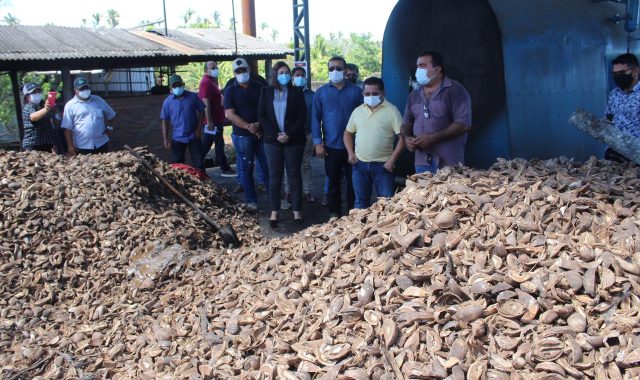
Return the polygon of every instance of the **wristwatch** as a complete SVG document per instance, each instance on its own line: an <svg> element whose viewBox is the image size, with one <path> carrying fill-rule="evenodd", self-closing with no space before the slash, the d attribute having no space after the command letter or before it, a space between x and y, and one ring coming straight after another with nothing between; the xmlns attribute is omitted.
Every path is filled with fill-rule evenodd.
<svg viewBox="0 0 640 380"><path fill-rule="evenodd" d="M106 126L106 130L110 132L112 132L114 129L114 127L112 126Z"/></svg>

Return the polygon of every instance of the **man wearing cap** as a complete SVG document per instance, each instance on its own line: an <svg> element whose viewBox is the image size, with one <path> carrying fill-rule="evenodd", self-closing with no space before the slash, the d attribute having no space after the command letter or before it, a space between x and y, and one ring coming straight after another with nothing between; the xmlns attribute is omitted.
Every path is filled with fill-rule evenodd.
<svg viewBox="0 0 640 380"><path fill-rule="evenodd" d="M250 79L250 68L246 60L242 58L238 58L233 61L232 66L236 80L226 88L224 96L224 105L226 116L233 124L233 132L237 143L236 147L238 159L238 171L243 189L244 188L247 207L250 211L257 211L257 195L253 178L254 162L254 156L259 161L260 165L264 169L265 184L269 184L268 168L262 140L263 132L258 122L258 104L263 86L256 81Z"/></svg>
<svg viewBox="0 0 640 380"><path fill-rule="evenodd" d="M73 83L74 87L75 97L65 104L61 125L65 132L65 138L67 142L67 148L68 154L72 156L78 154L106 153L108 149L109 135L113 130L112 122L116 115L113 109L100 97L96 95L92 95L89 84L85 78L76 78Z"/></svg>
<svg viewBox="0 0 640 380"><path fill-rule="evenodd" d="M192 165L196 168L204 170L203 159L201 151L201 127L203 123L205 105L195 93L185 90L182 78L175 74L170 76L169 83L172 92L164 101L160 114L164 143L165 148L171 150L172 158L172 163L184 163L187 148L189 149Z"/></svg>
<svg viewBox="0 0 640 380"><path fill-rule="evenodd" d="M225 144L223 134L223 125L225 121L225 117L224 108L222 102L222 94L218 86L218 71L217 62L211 61L205 63L205 72L199 86L199 97L205 105L205 123L203 128L202 143L202 149L203 161L213 144L215 144L215 161L219 166L223 177L235 177L236 173L230 166L224 151Z"/></svg>

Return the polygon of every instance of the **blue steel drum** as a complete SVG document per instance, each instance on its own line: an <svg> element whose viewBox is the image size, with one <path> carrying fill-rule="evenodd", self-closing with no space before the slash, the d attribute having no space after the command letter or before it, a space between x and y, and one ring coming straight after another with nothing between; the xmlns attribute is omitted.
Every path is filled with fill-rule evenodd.
<svg viewBox="0 0 640 380"><path fill-rule="evenodd" d="M586 0L399 0L390 17L384 34L382 75L385 82L387 99L403 111L410 88L408 80L414 71L417 55L424 50L435 50L444 54L446 74L463 84L470 93L473 104L473 129L467 142L466 165L487 168L499 157L508 158L542 159L563 156L582 161L592 156L601 157L604 147L592 138L569 124L568 119L578 107L602 116L612 84L610 73L610 60L627 50L627 37L623 23L615 24L608 19L617 14L625 12L625 5L608 2L595 3ZM412 155L406 153L399 164L401 176L412 171ZM631 51L636 50L637 42L631 42Z"/></svg>

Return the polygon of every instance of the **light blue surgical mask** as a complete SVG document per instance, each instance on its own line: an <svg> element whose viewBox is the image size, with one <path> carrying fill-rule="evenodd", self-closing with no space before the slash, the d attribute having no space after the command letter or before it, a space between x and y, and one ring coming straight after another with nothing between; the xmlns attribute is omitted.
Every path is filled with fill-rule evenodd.
<svg viewBox="0 0 640 380"><path fill-rule="evenodd" d="M176 96L178 97L183 95L184 91L184 87L175 87L177 88L172 88L172 93Z"/></svg>
<svg viewBox="0 0 640 380"><path fill-rule="evenodd" d="M430 78L428 75L428 70L423 68L417 68L416 73L415 71L416 80L421 86L425 86L431 81L433 77Z"/></svg>
<svg viewBox="0 0 640 380"><path fill-rule="evenodd" d="M239 84L244 84L250 81L250 75L248 72L244 72L246 73L236 74L236 79Z"/></svg>
<svg viewBox="0 0 640 380"><path fill-rule="evenodd" d="M293 85L297 87L302 87L306 86L306 78L304 77L294 77L293 80Z"/></svg>
<svg viewBox="0 0 640 380"><path fill-rule="evenodd" d="M277 79L281 86L285 86L288 85L291 79L291 75L287 73L282 73L277 75Z"/></svg>

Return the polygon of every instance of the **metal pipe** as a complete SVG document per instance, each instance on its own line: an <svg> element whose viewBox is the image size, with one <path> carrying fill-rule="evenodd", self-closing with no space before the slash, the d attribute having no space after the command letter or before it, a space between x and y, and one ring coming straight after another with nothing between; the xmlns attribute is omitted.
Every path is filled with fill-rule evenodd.
<svg viewBox="0 0 640 380"><path fill-rule="evenodd" d="M255 4L254 0L242 0L243 34L252 36L256 38L256 27L255 8ZM258 73L258 67L256 59L248 59L248 63L253 73ZM267 74L265 71L265 75Z"/></svg>
<svg viewBox="0 0 640 380"><path fill-rule="evenodd" d="M165 0L163 0L163 6L164 22L165 36L168 36L167 16L166 15L166 7Z"/></svg>
<svg viewBox="0 0 640 380"><path fill-rule="evenodd" d="M254 0L242 0L243 33L251 36L256 37L256 25L255 8L255 4Z"/></svg>
<svg viewBox="0 0 640 380"><path fill-rule="evenodd" d="M238 51L237 36L237 32L236 27L237 21L235 13L235 4L234 0L232 0L232 17L233 23L232 27L234 32L235 54L236 58L238 55Z"/></svg>

